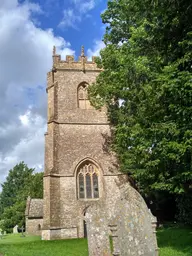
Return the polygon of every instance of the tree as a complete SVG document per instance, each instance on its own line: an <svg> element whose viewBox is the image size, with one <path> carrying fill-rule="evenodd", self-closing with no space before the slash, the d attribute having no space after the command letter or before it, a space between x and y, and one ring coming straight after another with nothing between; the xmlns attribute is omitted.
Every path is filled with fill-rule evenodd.
<svg viewBox="0 0 192 256"><path fill-rule="evenodd" d="M23 163L25 162L22 162L18 164L11 170L10 169L8 176L7 175L6 180L2 185L2 191L0 196L1 204L1 209L12 206L15 202L16 202L18 193L21 191L26 183L30 184L30 180L34 169L30 169Z"/></svg>
<svg viewBox="0 0 192 256"><path fill-rule="evenodd" d="M1 228L4 230L10 231L16 224L20 226L24 225L25 221L25 210L27 197L30 196L36 198L43 198L43 173L33 173L34 169L29 169L23 161L15 166L12 170L10 170L5 182L2 185L2 191L0 195L0 202L1 208L0 217L2 221L1 224Z"/></svg>
<svg viewBox="0 0 192 256"><path fill-rule="evenodd" d="M106 104L111 122L113 126L113 149L117 152L120 162L122 171L127 173L135 179L141 192L148 195L153 191L167 191L175 194L190 193L192 184L192 60L192 20L191 16L192 10L191 0L164 0L160 1L154 0L110 0L106 11L102 15L102 20L107 26L104 41L107 47L101 51L101 58L97 60L98 66L104 70L98 77L96 82L89 90L89 98L96 107Z"/></svg>

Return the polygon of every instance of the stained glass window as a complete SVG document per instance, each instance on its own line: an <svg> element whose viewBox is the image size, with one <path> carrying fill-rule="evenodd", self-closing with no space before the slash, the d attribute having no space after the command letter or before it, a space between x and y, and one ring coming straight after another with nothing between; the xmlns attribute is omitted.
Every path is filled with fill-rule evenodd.
<svg viewBox="0 0 192 256"><path fill-rule="evenodd" d="M87 163L86 161L86 164L82 165L81 166L78 171L78 177L77 175L78 181L78 196L80 199L84 199L99 198L99 180L98 182L99 177L99 173L97 167L91 163Z"/></svg>

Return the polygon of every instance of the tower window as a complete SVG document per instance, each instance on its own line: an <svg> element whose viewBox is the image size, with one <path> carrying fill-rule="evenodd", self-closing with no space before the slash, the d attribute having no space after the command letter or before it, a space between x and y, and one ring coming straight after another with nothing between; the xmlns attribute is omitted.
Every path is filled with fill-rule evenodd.
<svg viewBox="0 0 192 256"><path fill-rule="evenodd" d="M77 176L78 194L78 198L81 199L88 199L99 198L99 184L98 180L99 176L99 172L97 168L94 164L90 163L85 163L87 164L82 165L79 169Z"/></svg>
<svg viewBox="0 0 192 256"><path fill-rule="evenodd" d="M88 84L86 83L81 83L78 88L78 93L77 91L78 97L78 107L81 109L90 109L94 108L92 107L88 98Z"/></svg>

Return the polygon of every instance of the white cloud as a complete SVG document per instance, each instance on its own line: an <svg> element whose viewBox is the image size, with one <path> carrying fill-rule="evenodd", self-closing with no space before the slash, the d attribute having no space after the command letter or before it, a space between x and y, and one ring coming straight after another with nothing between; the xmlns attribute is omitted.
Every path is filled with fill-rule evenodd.
<svg viewBox="0 0 192 256"><path fill-rule="evenodd" d="M81 3L79 7L80 12L84 14L85 13L86 13L94 8L96 4L95 0L86 0L88 1L81 2Z"/></svg>
<svg viewBox="0 0 192 256"><path fill-rule="evenodd" d="M28 112L23 115L19 115L19 120L20 120L22 125L27 126L29 126L30 123L29 120L30 111L26 111Z"/></svg>
<svg viewBox="0 0 192 256"><path fill-rule="evenodd" d="M93 47L91 50L90 47L87 51L87 55L89 59L93 56L100 56L100 50L104 48L105 46L104 42L100 40L95 40L93 46Z"/></svg>
<svg viewBox="0 0 192 256"><path fill-rule="evenodd" d="M0 0L0 68L0 160L0 184L4 181L6 175L11 168L20 161L25 161L31 167L43 168L44 156L44 133L46 130L46 94L45 90L46 80L46 74L50 69L52 65L52 49L54 44L57 48L58 52L64 57L65 54L74 54L74 52L70 47L70 43L60 37L56 37L51 29L45 30L37 27L33 21L34 14L38 20L37 15L41 14L41 9L39 5L26 2L20 5L17 0Z"/></svg>
<svg viewBox="0 0 192 256"><path fill-rule="evenodd" d="M71 55L75 56L75 51L70 49L71 48L65 48L61 50L58 50L57 53L61 55L61 59L65 60L66 56L67 55Z"/></svg>
<svg viewBox="0 0 192 256"><path fill-rule="evenodd" d="M85 13L91 10L95 7L96 3L96 0L71 0L71 1L74 5L76 8L77 9L78 9L80 13Z"/></svg>
<svg viewBox="0 0 192 256"><path fill-rule="evenodd" d="M77 24L81 22L83 18L87 18L91 16L88 14L87 13L93 9L96 5L96 0L71 0L72 5L73 7L63 11L63 16L59 26L64 28L71 27L77 29Z"/></svg>
<svg viewBox="0 0 192 256"><path fill-rule="evenodd" d="M0 9L11 9L16 7L18 3L18 1L16 0L1 0L0 3Z"/></svg>
<svg viewBox="0 0 192 256"><path fill-rule="evenodd" d="M81 16L76 14L75 13L73 9L68 9L63 11L63 16L62 20L59 25L61 27L70 27L77 28L76 24L81 21Z"/></svg>

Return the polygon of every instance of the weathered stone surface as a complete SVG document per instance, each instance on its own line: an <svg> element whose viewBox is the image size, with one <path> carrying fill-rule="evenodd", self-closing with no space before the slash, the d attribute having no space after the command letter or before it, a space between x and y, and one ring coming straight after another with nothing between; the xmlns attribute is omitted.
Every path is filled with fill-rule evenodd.
<svg viewBox="0 0 192 256"><path fill-rule="evenodd" d="M88 242L89 256L111 256L110 246L109 239L109 234L108 221L107 219L108 215L104 208L104 204L98 203L88 208L85 218L87 227Z"/></svg>
<svg viewBox="0 0 192 256"><path fill-rule="evenodd" d="M117 226L117 230L116 233L118 242L118 246L117 251L119 250L120 256L141 256L139 255L148 256L153 256L158 255L156 238L156 234L154 232L152 222L152 218L154 218L149 210L146 205L146 204L140 194L134 189L131 186L127 185L120 189L121 192L119 200L116 203L116 208L112 222L112 224Z"/></svg>
<svg viewBox="0 0 192 256"><path fill-rule="evenodd" d="M25 224L26 233L28 234L35 235L41 235L41 233L43 222L43 199L32 199L29 197L28 197L26 205L25 216L26 223Z"/></svg>
<svg viewBox="0 0 192 256"><path fill-rule="evenodd" d="M115 198L113 204L115 207L111 209L110 215L106 210L107 208L104 201L102 204L99 203L93 206L90 206L87 210L86 217L88 237L89 256L100 255L98 256L110 255L129 256L158 256L158 251L155 230L156 219L147 208L146 204L140 194L128 184L125 184L120 186L118 197ZM113 252L110 252L109 239L109 235L111 235L113 243Z"/></svg>

